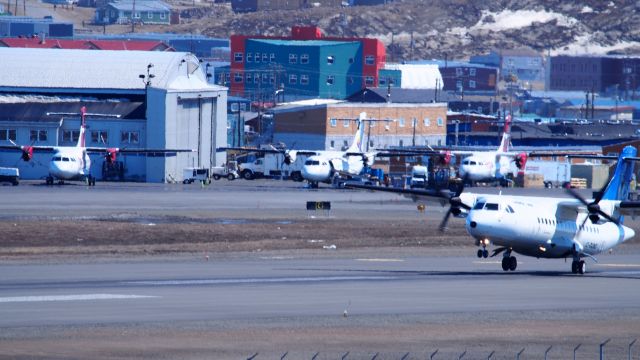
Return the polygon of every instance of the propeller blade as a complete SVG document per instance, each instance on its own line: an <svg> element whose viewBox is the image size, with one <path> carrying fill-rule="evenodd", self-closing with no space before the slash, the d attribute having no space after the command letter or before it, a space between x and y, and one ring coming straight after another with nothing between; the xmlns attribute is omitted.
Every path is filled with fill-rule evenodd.
<svg viewBox="0 0 640 360"><path fill-rule="evenodd" d="M444 232L446 228L447 223L451 214L451 207L446 213L442 221L439 226L439 230L442 232Z"/></svg>

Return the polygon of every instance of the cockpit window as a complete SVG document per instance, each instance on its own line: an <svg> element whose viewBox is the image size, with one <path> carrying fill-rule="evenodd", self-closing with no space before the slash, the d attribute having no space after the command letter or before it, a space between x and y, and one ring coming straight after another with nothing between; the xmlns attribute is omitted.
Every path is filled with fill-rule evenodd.
<svg viewBox="0 0 640 360"><path fill-rule="evenodd" d="M484 208L486 210L497 211L499 209L499 205L496 203L487 203Z"/></svg>
<svg viewBox="0 0 640 360"><path fill-rule="evenodd" d="M307 160L305 163L305 165L320 165L319 161L317 160Z"/></svg>
<svg viewBox="0 0 640 360"><path fill-rule="evenodd" d="M480 210L484 207L485 203L486 202L480 202L476 203L476 204L473 209L476 210Z"/></svg>
<svg viewBox="0 0 640 360"><path fill-rule="evenodd" d="M515 212L511 206L509 205L507 205L505 209L507 213L515 213Z"/></svg>
<svg viewBox="0 0 640 360"><path fill-rule="evenodd" d="M62 161L61 157L53 157L53 161L56 162Z"/></svg>
<svg viewBox="0 0 640 360"><path fill-rule="evenodd" d="M68 157L63 157L62 160L64 162L69 162L70 161Z"/></svg>
<svg viewBox="0 0 640 360"><path fill-rule="evenodd" d="M469 164L472 165L476 165L476 162L474 161L470 161Z"/></svg>
<svg viewBox="0 0 640 360"><path fill-rule="evenodd" d="M468 160L464 160L463 163L463 165L469 165L469 161Z"/></svg>

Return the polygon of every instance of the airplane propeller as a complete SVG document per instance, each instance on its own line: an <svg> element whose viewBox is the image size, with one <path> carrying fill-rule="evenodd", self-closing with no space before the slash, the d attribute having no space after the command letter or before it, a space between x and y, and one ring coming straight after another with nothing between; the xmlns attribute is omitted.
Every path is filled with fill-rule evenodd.
<svg viewBox="0 0 640 360"><path fill-rule="evenodd" d="M619 222L608 214L601 210L599 203L603 196L606 185L605 187L598 192L593 202L588 202L579 194L574 190L568 187L566 190L570 195L580 201L586 207L588 212L588 216L584 220L579 228L578 232L581 230L588 219L590 219L592 223L596 223L602 217L618 225L619 225Z"/></svg>
<svg viewBox="0 0 640 360"><path fill-rule="evenodd" d="M461 201L460 195L464 189L464 184L466 180L467 176L466 176L457 187L455 193L446 192L443 190L439 192L437 196L438 196L449 201L450 206L443 219L439 226L439 229L442 233L446 228L447 223L451 214L457 216L462 212L461 207L467 210L471 210L471 207Z"/></svg>

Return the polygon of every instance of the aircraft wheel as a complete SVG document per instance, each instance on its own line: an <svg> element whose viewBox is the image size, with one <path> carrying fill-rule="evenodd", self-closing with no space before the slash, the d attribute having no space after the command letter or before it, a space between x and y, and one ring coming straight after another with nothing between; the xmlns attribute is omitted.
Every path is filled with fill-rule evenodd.
<svg viewBox="0 0 640 360"><path fill-rule="evenodd" d="M478 258L482 258L483 254L482 248L481 250L480 248L477 252L477 256Z"/></svg>
<svg viewBox="0 0 640 360"><path fill-rule="evenodd" d="M512 256L509 259L509 270L511 271L515 271L517 267L517 261L516 257Z"/></svg>
<svg viewBox="0 0 640 360"><path fill-rule="evenodd" d="M578 264L577 269L579 274L584 274L586 271L586 265L585 261L582 260L578 262Z"/></svg>
<svg viewBox="0 0 640 360"><path fill-rule="evenodd" d="M49 185L53 185L53 178L49 176L49 177L46 178L46 184Z"/></svg>
<svg viewBox="0 0 640 360"><path fill-rule="evenodd" d="M482 257L484 258L488 258L489 254L488 250L484 249L483 249L482 253Z"/></svg>
<svg viewBox="0 0 640 360"><path fill-rule="evenodd" d="M572 261L571 268L571 270L573 274L577 274L578 272L578 261Z"/></svg>
<svg viewBox="0 0 640 360"><path fill-rule="evenodd" d="M508 271L510 267L510 262L509 257L503 257L502 262L502 268L504 271Z"/></svg>

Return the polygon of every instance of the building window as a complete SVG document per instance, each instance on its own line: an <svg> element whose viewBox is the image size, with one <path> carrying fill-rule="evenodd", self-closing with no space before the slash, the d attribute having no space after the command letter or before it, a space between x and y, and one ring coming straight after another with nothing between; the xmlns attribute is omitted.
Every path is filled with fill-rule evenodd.
<svg viewBox="0 0 640 360"><path fill-rule="evenodd" d="M472 76L476 76L476 69L474 68L470 68L469 71L469 75Z"/></svg>
<svg viewBox="0 0 640 360"><path fill-rule="evenodd" d="M399 141L399 147L403 147L404 145L403 146L403 141L401 138Z"/></svg>
<svg viewBox="0 0 640 360"><path fill-rule="evenodd" d="M266 84L268 80L268 75L267 73L263 73L262 76L262 82Z"/></svg>
<svg viewBox="0 0 640 360"><path fill-rule="evenodd" d="M375 57L372 55L366 55L365 58L365 64L368 65L374 65L375 61Z"/></svg>
<svg viewBox="0 0 640 360"><path fill-rule="evenodd" d="M308 85L309 83L309 77L310 76L302 74L300 78L300 84L303 85Z"/></svg>
<svg viewBox="0 0 640 360"><path fill-rule="evenodd" d="M444 124L443 118L442 117L438 117L437 120L437 125L439 126L443 126Z"/></svg>
<svg viewBox="0 0 640 360"><path fill-rule="evenodd" d="M140 19L141 17L140 12L135 12L133 17L136 19Z"/></svg>
<svg viewBox="0 0 640 360"><path fill-rule="evenodd" d="M267 53L263 53L262 56L262 61L263 63L267 63L268 61L268 55Z"/></svg>
<svg viewBox="0 0 640 360"><path fill-rule="evenodd" d="M252 75L249 73L248 72L245 76L245 83L250 84L252 83Z"/></svg>
<svg viewBox="0 0 640 360"><path fill-rule="evenodd" d="M36 141L40 142L47 141L47 130L38 129L36 130L31 130L30 133L30 141Z"/></svg>
<svg viewBox="0 0 640 360"><path fill-rule="evenodd" d="M405 119L401 117L400 119L399 117L399 127L405 127Z"/></svg>
<svg viewBox="0 0 640 360"><path fill-rule="evenodd" d="M136 131L122 131L121 134L121 143L126 144L138 144L139 142L139 133Z"/></svg>
<svg viewBox="0 0 640 360"><path fill-rule="evenodd" d="M354 62L355 61L353 57L350 57L348 60L349 64L353 64Z"/></svg>
<svg viewBox="0 0 640 360"><path fill-rule="evenodd" d="M374 141L373 140L369 140L369 147L374 147Z"/></svg>
<svg viewBox="0 0 640 360"><path fill-rule="evenodd" d="M260 82L260 74L256 73L254 75L254 82L255 84L259 84Z"/></svg>
<svg viewBox="0 0 640 360"><path fill-rule="evenodd" d="M99 130L95 131L91 131L91 141L94 143L108 144L108 134L106 131L102 130Z"/></svg>
<svg viewBox="0 0 640 360"><path fill-rule="evenodd" d="M297 75L295 74L290 74L289 77L289 84L293 85L297 84Z"/></svg>
<svg viewBox="0 0 640 360"><path fill-rule="evenodd" d="M334 64L335 60L335 57L333 55L329 55L328 57L327 55L327 64L330 65Z"/></svg>
<svg viewBox="0 0 640 360"><path fill-rule="evenodd" d="M247 53L246 56L246 61L247 63L251 63L253 60L253 54L251 53Z"/></svg>
<svg viewBox="0 0 640 360"><path fill-rule="evenodd" d="M424 118L423 121L423 123L425 127L429 127L430 125L430 119L428 118Z"/></svg>
<svg viewBox="0 0 640 360"><path fill-rule="evenodd" d="M380 77L379 82L379 86L382 86L380 87L387 85L386 79L384 77Z"/></svg>
<svg viewBox="0 0 640 360"><path fill-rule="evenodd" d="M348 142L349 141L345 140L344 139L343 144L344 149L347 149L348 147Z"/></svg>
<svg viewBox="0 0 640 360"><path fill-rule="evenodd" d="M470 80L469 83L469 87L473 89L476 88L476 81L472 80Z"/></svg>
<svg viewBox="0 0 640 360"><path fill-rule="evenodd" d="M242 63L243 61L243 54L241 52L238 52L234 53L234 62L238 63Z"/></svg>
<svg viewBox="0 0 640 360"><path fill-rule="evenodd" d="M330 126L332 127L336 127L337 125L337 119L335 118L331 118L330 121Z"/></svg>
<svg viewBox="0 0 640 360"><path fill-rule="evenodd" d="M152 19L153 17L153 16L152 12L147 12L147 15L148 19Z"/></svg>
<svg viewBox="0 0 640 360"><path fill-rule="evenodd" d="M260 62L261 57L260 53L255 53L254 62L256 63L260 63L261 61Z"/></svg>
<svg viewBox="0 0 640 360"><path fill-rule="evenodd" d="M332 75L328 75L326 81L327 85L333 85L334 83L334 76Z"/></svg>
<svg viewBox="0 0 640 360"><path fill-rule="evenodd" d="M0 141L7 141L11 140L12 141L16 141L17 139L16 134L16 130L14 129L0 129Z"/></svg>
<svg viewBox="0 0 640 360"><path fill-rule="evenodd" d="M457 80L456 83L456 90L461 91L462 91L463 87L463 85L462 80Z"/></svg>
<svg viewBox="0 0 640 360"><path fill-rule="evenodd" d="M242 83L243 77L241 73L237 72L235 73L234 74L234 82L237 83Z"/></svg>
<svg viewBox="0 0 640 360"><path fill-rule="evenodd" d="M370 86L372 86L374 83L374 77L372 76L366 76L365 79L365 85Z"/></svg>
<svg viewBox="0 0 640 360"><path fill-rule="evenodd" d="M463 69L461 68L456 68L456 76L462 76L463 74Z"/></svg>
<svg viewBox="0 0 640 360"><path fill-rule="evenodd" d="M166 14L164 13L160 13L160 19L164 20L166 18Z"/></svg>
<svg viewBox="0 0 640 360"><path fill-rule="evenodd" d="M275 82L275 77L272 73L269 78L269 84L274 84Z"/></svg>
<svg viewBox="0 0 640 360"><path fill-rule="evenodd" d="M343 127L348 128L350 125L350 120L346 119L348 120L343 120Z"/></svg>
<svg viewBox="0 0 640 360"><path fill-rule="evenodd" d="M300 57L300 63L303 64L308 64L309 62L309 55L307 54L301 54Z"/></svg>
<svg viewBox="0 0 640 360"><path fill-rule="evenodd" d="M332 150L335 146L335 142L336 141L332 140L330 142L330 148L332 148Z"/></svg>
<svg viewBox="0 0 640 360"><path fill-rule="evenodd" d="M297 62L297 58L298 60L297 54L289 54L289 63L292 64L296 64Z"/></svg>

